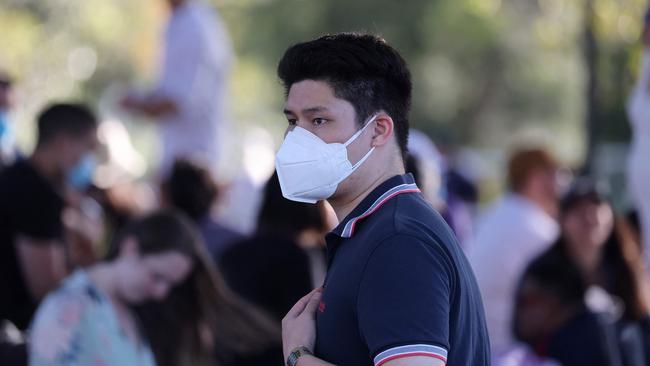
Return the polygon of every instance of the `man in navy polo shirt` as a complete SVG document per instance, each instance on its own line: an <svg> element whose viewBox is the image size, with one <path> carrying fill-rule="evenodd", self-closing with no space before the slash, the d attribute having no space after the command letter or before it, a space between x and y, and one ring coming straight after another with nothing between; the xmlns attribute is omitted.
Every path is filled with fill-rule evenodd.
<svg viewBox="0 0 650 366"><path fill-rule="evenodd" d="M279 64L278 73L286 89L285 114L290 126L276 158L276 166L284 197L292 200L313 203L325 199L332 205L340 221L339 226L327 236L328 272L323 288L315 290L299 301L283 319L283 344L287 365L412 366L426 365L479 366L490 364L489 343L479 291L471 269L451 231L440 216L423 198L411 175L404 175L404 155L406 151L411 87L410 74L405 62L398 53L381 39L372 35L338 34L295 45L288 49Z"/></svg>

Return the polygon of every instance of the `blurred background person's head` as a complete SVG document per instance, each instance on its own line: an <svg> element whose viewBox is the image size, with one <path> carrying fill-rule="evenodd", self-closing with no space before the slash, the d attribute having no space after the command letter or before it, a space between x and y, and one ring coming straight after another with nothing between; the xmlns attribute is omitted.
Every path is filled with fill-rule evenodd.
<svg viewBox="0 0 650 366"><path fill-rule="evenodd" d="M569 265L560 256L547 254L539 257L529 264L522 277L515 298L515 302L513 322L513 333L517 339L536 349L548 341L550 337L572 317L584 308L584 298L586 287L579 272L575 266Z"/></svg>
<svg viewBox="0 0 650 366"><path fill-rule="evenodd" d="M602 259L605 244L612 234L614 226L614 213L606 198L605 187L587 178L578 178L561 203L561 211L560 222L566 250L585 273L592 272Z"/></svg>
<svg viewBox="0 0 650 366"><path fill-rule="evenodd" d="M167 3L172 10L172 11L177 9L178 8L188 1L192 1L190 0L166 0Z"/></svg>
<svg viewBox="0 0 650 366"><path fill-rule="evenodd" d="M557 202L558 198L557 179L558 164L549 152L543 149L527 149L517 151L511 155L508 164L508 183L510 188L513 192L526 198L538 205L550 215L555 217L557 214Z"/></svg>
<svg viewBox="0 0 650 366"><path fill-rule="evenodd" d="M212 365L215 361L215 347L226 353L259 352L276 340L275 324L251 307L235 297L225 285L203 247L202 239L194 224L184 215L170 211L161 211L146 216L128 225L118 237L108 257L112 276L110 280L115 285L116 297L135 307L141 318L144 332L154 352L158 365Z"/></svg>
<svg viewBox="0 0 650 366"><path fill-rule="evenodd" d="M229 245L242 238L242 235L218 222L212 217L211 212L218 198L218 188L209 170L199 163L182 159L175 162L167 179L163 182L161 191L163 206L176 208L190 217L198 226L211 256L216 260Z"/></svg>
<svg viewBox="0 0 650 366"><path fill-rule="evenodd" d="M107 258L114 272L114 279L118 296L134 306L150 300L160 300L166 297L172 288L186 281L192 273L196 272L195 267L200 266L198 243L202 240L197 235L195 227L185 217L168 211L150 214L134 221L123 229L111 248Z"/></svg>
<svg viewBox="0 0 650 366"><path fill-rule="evenodd" d="M73 188L82 189L90 184L94 168L94 161L93 152L98 143L97 138L97 120L94 114L86 106L79 104L53 104L44 109L38 116L38 132L36 146L32 156L32 160L40 171L45 175L56 180L60 183L66 183Z"/></svg>
<svg viewBox="0 0 650 366"><path fill-rule="evenodd" d="M175 207L183 212L193 220L199 222L209 215L218 195L217 187L208 170L200 165L189 160L177 160L175 163L169 176L162 184L162 200L164 205Z"/></svg>
<svg viewBox="0 0 650 366"><path fill-rule="evenodd" d="M14 97L13 81L10 75L4 70L0 69L0 113L6 113L12 109L14 102Z"/></svg>

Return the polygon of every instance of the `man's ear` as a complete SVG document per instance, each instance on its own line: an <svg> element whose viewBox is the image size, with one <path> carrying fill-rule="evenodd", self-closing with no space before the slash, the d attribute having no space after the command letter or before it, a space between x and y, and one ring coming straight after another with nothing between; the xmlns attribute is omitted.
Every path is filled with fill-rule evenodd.
<svg viewBox="0 0 650 366"><path fill-rule="evenodd" d="M384 113L380 113L376 118L374 122L375 126L373 130L372 141L371 146L375 147L382 146L386 144L393 138L394 124L392 118L388 115Z"/></svg>

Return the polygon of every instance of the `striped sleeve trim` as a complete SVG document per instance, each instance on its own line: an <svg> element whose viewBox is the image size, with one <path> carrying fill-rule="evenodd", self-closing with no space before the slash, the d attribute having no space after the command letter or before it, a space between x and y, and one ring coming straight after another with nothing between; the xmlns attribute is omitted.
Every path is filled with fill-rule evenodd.
<svg viewBox="0 0 650 366"><path fill-rule="evenodd" d="M407 357L423 356L436 358L442 360L446 365L447 359L448 351L441 347L430 345L419 344L415 345L410 345L395 347L382 352L374 358L374 366L380 366L392 360Z"/></svg>

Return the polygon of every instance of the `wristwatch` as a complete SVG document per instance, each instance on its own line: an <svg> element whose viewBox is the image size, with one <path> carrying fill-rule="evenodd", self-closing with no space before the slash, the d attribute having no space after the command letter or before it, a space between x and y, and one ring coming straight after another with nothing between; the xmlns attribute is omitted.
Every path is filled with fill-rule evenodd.
<svg viewBox="0 0 650 366"><path fill-rule="evenodd" d="M286 361L286 365L289 366L296 366L297 363L299 358L306 355L313 355L313 354L307 347L303 346L298 346L300 347L295 348L289 355Z"/></svg>

